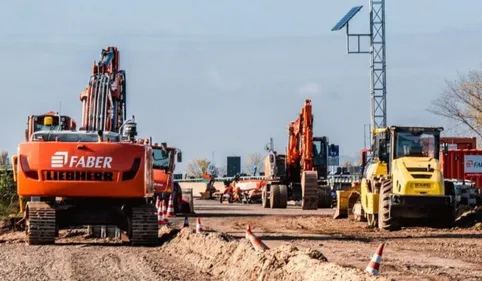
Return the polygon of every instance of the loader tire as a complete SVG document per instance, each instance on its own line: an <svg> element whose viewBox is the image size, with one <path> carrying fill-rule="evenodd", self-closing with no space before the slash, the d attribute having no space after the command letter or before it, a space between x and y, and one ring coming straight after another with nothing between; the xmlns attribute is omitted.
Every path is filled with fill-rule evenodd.
<svg viewBox="0 0 482 281"><path fill-rule="evenodd" d="M279 185L271 185L270 192L270 208L280 208L280 189Z"/></svg>
<svg viewBox="0 0 482 281"><path fill-rule="evenodd" d="M285 185L280 185L279 188L279 208L287 208L288 194L288 187Z"/></svg>
<svg viewBox="0 0 482 281"><path fill-rule="evenodd" d="M262 190L262 207L265 208L270 208L270 200L269 202L267 187L264 187Z"/></svg>
<svg viewBox="0 0 482 281"><path fill-rule="evenodd" d="M451 229L455 224L455 214L449 214L449 215L442 217L437 218L434 225L435 228L446 229Z"/></svg>
<svg viewBox="0 0 482 281"><path fill-rule="evenodd" d="M389 231L394 230L397 228L393 218L390 215L390 194L392 191L392 183L390 179L385 179L382 183L380 192L379 197L378 220L378 226L380 230L385 230Z"/></svg>
<svg viewBox="0 0 482 281"><path fill-rule="evenodd" d="M447 228L449 229L455 226L456 214L455 206L451 207L447 212L442 212L442 213L439 217L435 218L434 223L433 223L435 228Z"/></svg>

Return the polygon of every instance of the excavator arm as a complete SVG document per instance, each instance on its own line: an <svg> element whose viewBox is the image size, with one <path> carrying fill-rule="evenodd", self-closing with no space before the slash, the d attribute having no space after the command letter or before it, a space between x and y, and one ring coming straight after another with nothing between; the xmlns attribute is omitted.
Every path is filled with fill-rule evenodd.
<svg viewBox="0 0 482 281"><path fill-rule="evenodd" d="M313 156L313 120L311 100L307 99L305 102L300 114L299 118L289 123L288 128L289 136L287 152L287 162L289 171L294 171L299 169L300 173L304 171L311 171L314 169Z"/></svg>
<svg viewBox="0 0 482 281"><path fill-rule="evenodd" d="M126 119L126 76L125 71L120 70L120 55L117 47L108 47L102 50L101 54L101 58L98 63L94 62L92 71L93 73L89 81L88 87L81 93L80 98L82 105L82 128L88 131L100 130L116 132L120 129Z"/></svg>

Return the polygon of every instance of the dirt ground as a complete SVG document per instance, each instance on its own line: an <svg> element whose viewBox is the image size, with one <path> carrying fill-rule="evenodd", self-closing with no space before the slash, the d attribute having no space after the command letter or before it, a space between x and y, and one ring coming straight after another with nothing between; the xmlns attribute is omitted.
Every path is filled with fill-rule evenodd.
<svg viewBox="0 0 482 281"><path fill-rule="evenodd" d="M405 228L400 231L390 232L381 232L367 227L365 223L352 221L348 219L332 220L333 210L329 209L323 209L315 211L303 211L298 207L291 207L287 210L277 210L263 209L260 205L228 204L221 204L215 201L196 200L197 212L202 218L204 226L213 230L224 232L235 237L244 237L246 225L250 224L254 233L264 241L269 247L277 247L287 244L302 248L309 248L318 250L324 254L328 260L346 266L364 269L381 242L386 242L381 269L382 275L397 280L431 280L435 281L456 280L482 280L482 229L475 227L464 229L457 228L451 229L436 229L423 227ZM232 216L228 220L225 216ZM269 215L272 210L275 214Z"/></svg>
<svg viewBox="0 0 482 281"><path fill-rule="evenodd" d="M0 280L101 280L121 280L125 281L136 280L142 281L147 280L220 280L194 269L192 265L178 260L174 260L158 247L132 247L119 240L97 239L86 239L86 231L62 231L60 239L56 240L56 245L42 246L28 246L23 241L23 233L10 233L1 235L0 256L2 263L0 270Z"/></svg>
<svg viewBox="0 0 482 281"><path fill-rule="evenodd" d="M286 209L264 209L258 204L221 204L217 201L199 200L195 199L196 215L190 218L190 231L184 230L177 234L173 229L180 229L183 218L179 217L171 221L170 229L163 227L160 232L163 244L157 247L131 247L121 240L95 239L86 238L86 232L82 230L64 230L54 246L29 246L24 243L24 233L4 231L0 236L0 258L3 262L0 268L0 280L247 280L406 280L465 280L482 280L482 230L478 227L462 229L458 228L444 230L428 228L407 228L400 231L386 233L367 228L364 223L331 219L333 210L302 211L300 207L290 206ZM385 242L380 278L375 278L363 272L373 254L381 242ZM263 253L254 250L244 237L247 223L251 225L253 233L263 240L271 249ZM198 215L208 234L192 234Z"/></svg>

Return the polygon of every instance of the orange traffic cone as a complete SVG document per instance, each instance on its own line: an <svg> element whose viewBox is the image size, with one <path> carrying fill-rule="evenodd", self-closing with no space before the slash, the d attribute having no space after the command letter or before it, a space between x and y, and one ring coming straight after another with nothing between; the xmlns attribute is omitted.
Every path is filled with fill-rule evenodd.
<svg viewBox="0 0 482 281"><path fill-rule="evenodd" d="M196 229L196 233L202 233L203 231L203 224L202 226L201 221L199 217L197 218Z"/></svg>
<svg viewBox="0 0 482 281"><path fill-rule="evenodd" d="M184 220L183 228L184 227L189 227L189 220L187 216L186 216Z"/></svg>
<svg viewBox="0 0 482 281"><path fill-rule="evenodd" d="M162 209L162 205L159 200L158 198L156 203L157 209L157 217L158 223L159 225L163 225L164 223L163 213Z"/></svg>
<svg viewBox="0 0 482 281"><path fill-rule="evenodd" d="M167 216L167 210L166 205L164 200L162 200L162 204L163 220L163 224L168 224L169 222L169 220Z"/></svg>
<svg viewBox="0 0 482 281"><path fill-rule="evenodd" d="M167 217L175 217L175 213L173 204L173 200L172 193L169 198L167 213Z"/></svg>
<svg viewBox="0 0 482 281"><path fill-rule="evenodd" d="M246 234L247 239L248 239L256 250L260 250L264 251L265 250L270 248L265 244L257 237L251 232L251 228L249 224L247 227Z"/></svg>
<svg viewBox="0 0 482 281"><path fill-rule="evenodd" d="M245 237L245 238L249 240L249 234L247 233L252 233L251 227L248 223L246 232Z"/></svg>
<svg viewBox="0 0 482 281"><path fill-rule="evenodd" d="M384 248L384 244L386 243L382 243L378 248L376 252L373 256L371 260L365 270L367 272L373 275L379 275L380 268L382 257L382 253Z"/></svg>

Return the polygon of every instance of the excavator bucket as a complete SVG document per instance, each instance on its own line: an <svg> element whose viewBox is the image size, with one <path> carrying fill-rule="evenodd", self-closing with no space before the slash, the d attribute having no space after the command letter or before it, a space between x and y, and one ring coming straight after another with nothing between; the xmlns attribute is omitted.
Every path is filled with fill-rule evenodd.
<svg viewBox="0 0 482 281"><path fill-rule="evenodd" d="M302 190L302 210L314 210L318 209L318 175L316 171L304 171L302 174L301 184Z"/></svg>

